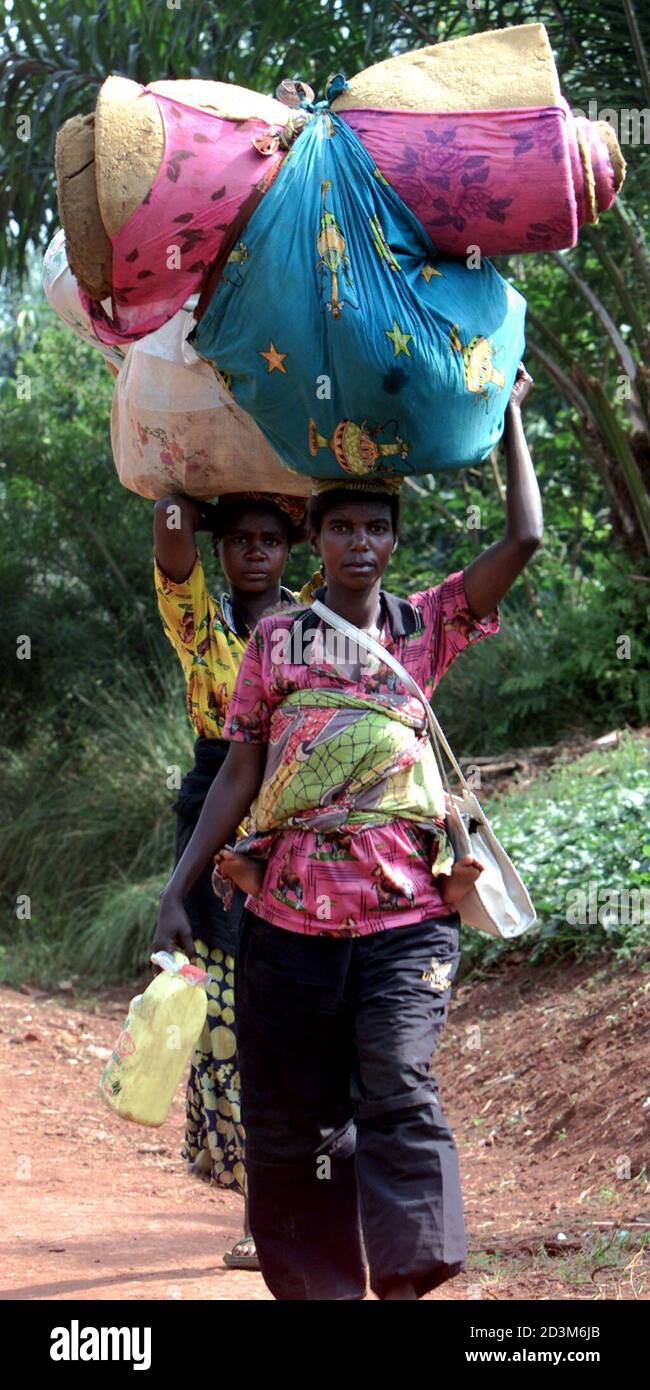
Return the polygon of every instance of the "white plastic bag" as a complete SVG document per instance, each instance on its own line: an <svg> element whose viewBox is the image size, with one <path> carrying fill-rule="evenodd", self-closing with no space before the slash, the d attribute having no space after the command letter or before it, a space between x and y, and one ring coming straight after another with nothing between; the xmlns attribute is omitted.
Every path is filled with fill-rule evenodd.
<svg viewBox="0 0 650 1390"><path fill-rule="evenodd" d="M210 366L198 357L186 339L195 323L191 311L185 307L160 329L130 346L116 382L111 413L111 438L116 468L123 485L145 497L158 498L174 490L202 499L233 491L254 490L307 496L310 483L283 465L251 418L239 408Z"/></svg>
<svg viewBox="0 0 650 1390"><path fill-rule="evenodd" d="M82 305L77 292L77 282L68 265L64 231L59 229L46 249L42 270L42 282L45 295L54 312L83 340L100 351L105 358L119 368L124 360L124 351L117 347L104 344L95 335L91 319ZM110 308L110 299L103 303Z"/></svg>
<svg viewBox="0 0 650 1390"><path fill-rule="evenodd" d="M194 325L194 298L163 327L123 350L100 343L94 332L92 322L79 300L76 280L68 265L63 230L58 230L45 252L42 275L44 293L54 311L79 337L100 351L107 361L118 368L111 411L111 441L117 474L124 487L154 500L176 490L201 499L238 491L277 492L306 498L311 483L283 465L252 419L238 406L211 366L198 357L186 340Z"/></svg>

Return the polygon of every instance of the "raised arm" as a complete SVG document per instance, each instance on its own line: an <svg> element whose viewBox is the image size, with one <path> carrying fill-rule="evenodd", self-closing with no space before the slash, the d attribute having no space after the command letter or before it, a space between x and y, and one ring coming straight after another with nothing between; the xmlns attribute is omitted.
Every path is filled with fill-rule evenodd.
<svg viewBox="0 0 650 1390"><path fill-rule="evenodd" d="M266 743L232 742L226 760L210 788L193 834L161 896L159 919L154 939L154 950L172 951L177 944L187 955L193 955L193 941L189 921L183 907L183 900L217 851L227 844L248 812L260 789L265 765L267 747Z"/></svg>
<svg viewBox="0 0 650 1390"><path fill-rule="evenodd" d="M154 510L154 544L156 559L161 569L168 578L177 583L181 583L190 575L196 556L195 533L200 530L211 530L215 508L209 503L197 501L182 494L171 494L155 502Z"/></svg>
<svg viewBox="0 0 650 1390"><path fill-rule="evenodd" d="M521 363L506 412L504 438L507 473L507 520L505 537L484 551L464 571L465 589L470 610L479 619L491 612L509 590L541 542L543 534L543 517L540 493L521 418L521 406L533 383Z"/></svg>

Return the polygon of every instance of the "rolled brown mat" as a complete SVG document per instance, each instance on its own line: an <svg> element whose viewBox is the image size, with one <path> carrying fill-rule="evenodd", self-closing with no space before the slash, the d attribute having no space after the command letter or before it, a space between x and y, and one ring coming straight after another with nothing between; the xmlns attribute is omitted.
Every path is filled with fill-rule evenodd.
<svg viewBox="0 0 650 1390"><path fill-rule="evenodd" d="M614 130L606 121L598 121L594 123L597 131L607 148L613 174L616 193L620 191L625 179L627 166Z"/></svg>
<svg viewBox="0 0 650 1390"><path fill-rule="evenodd" d="M102 85L97 102L96 119L96 177L98 201L104 227L110 237L116 236L143 201L154 183L164 152L164 129L158 105L150 92L170 98L181 105L207 111L234 122L259 119L284 123L287 111L274 98L231 84L199 79L179 80L163 80L151 83L146 92L139 84L118 76L110 76Z"/></svg>
<svg viewBox="0 0 650 1390"><path fill-rule="evenodd" d="M68 259L74 274L81 285L93 299L102 300L112 293L112 247L100 214L95 179L95 114L77 115L68 120L57 133L55 159L60 220L66 232Z"/></svg>
<svg viewBox="0 0 650 1390"><path fill-rule="evenodd" d="M451 112L524 108L557 105L561 96L559 80L545 25L534 23L500 30L491 30L423 48L393 57L364 70L349 80L348 88L331 103L334 111L368 108L394 109L439 112Z"/></svg>
<svg viewBox="0 0 650 1390"><path fill-rule="evenodd" d="M164 133L162 121L154 98L145 94L138 82L112 75L102 84L97 101L95 128L95 173L98 203L102 221L109 237L114 237L141 204L152 186L160 165L164 150Z"/></svg>
<svg viewBox="0 0 650 1390"><path fill-rule="evenodd" d="M233 84L197 79L151 82L148 91L132 80L114 75L107 78L100 89L95 113L73 117L62 127L57 137L56 158L60 219L65 230L69 261L80 284L93 299L102 299L111 294L112 241L143 202L156 179L164 151L164 130L158 106L150 91L176 100L182 105L212 112L234 122L256 119L282 125L286 119L286 107L271 97Z"/></svg>

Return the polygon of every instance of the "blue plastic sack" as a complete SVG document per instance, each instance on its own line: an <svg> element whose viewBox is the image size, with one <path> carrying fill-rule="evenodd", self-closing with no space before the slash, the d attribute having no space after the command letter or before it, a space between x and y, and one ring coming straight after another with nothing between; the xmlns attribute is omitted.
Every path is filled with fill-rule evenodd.
<svg viewBox="0 0 650 1390"><path fill-rule="evenodd" d="M243 230L242 238L234 248L194 337L195 350L223 373L239 405L251 414L283 461L301 473L324 477L389 473L418 474L475 463L486 457L502 435L505 411L524 347L525 301L486 260L475 270L462 262L440 259L423 227L375 167L367 151L345 122L326 110L317 112L296 140L276 178Z"/></svg>

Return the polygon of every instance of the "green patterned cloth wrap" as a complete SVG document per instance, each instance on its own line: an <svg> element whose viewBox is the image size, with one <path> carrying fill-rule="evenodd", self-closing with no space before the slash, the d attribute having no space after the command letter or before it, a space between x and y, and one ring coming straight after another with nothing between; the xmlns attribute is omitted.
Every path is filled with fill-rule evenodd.
<svg viewBox="0 0 650 1390"><path fill-rule="evenodd" d="M265 776L252 814L258 835L294 827L326 831L383 825L398 818L413 821L437 834L441 842L435 871L448 872L453 856L445 835L445 803L441 779L421 709L413 698L396 694L361 697L338 690L317 689L292 692L273 713Z"/></svg>

